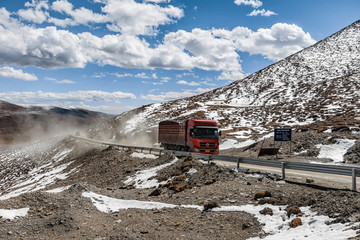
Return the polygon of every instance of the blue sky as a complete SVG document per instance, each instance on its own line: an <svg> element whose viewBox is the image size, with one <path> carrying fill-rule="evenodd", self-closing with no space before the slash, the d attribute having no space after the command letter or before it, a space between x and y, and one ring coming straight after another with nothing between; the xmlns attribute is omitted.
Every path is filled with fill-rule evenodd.
<svg viewBox="0 0 360 240"><path fill-rule="evenodd" d="M190 96L221 87L255 72L336 32L359 19L360 7L360 0L182 0L145 0L141 1L129 0L40 0L22 1L0 1L0 99L25 106L32 105L84 108L91 110L115 114L146 104L166 101Z"/></svg>

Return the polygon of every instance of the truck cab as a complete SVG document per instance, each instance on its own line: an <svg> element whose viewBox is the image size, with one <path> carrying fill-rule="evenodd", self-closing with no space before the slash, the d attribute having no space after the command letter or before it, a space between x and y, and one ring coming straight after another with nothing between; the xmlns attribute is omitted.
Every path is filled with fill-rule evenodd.
<svg viewBox="0 0 360 240"><path fill-rule="evenodd" d="M217 122L212 120L207 120L189 119L186 124L187 134L187 145L190 151L195 152L202 153L215 154L219 154L219 131L217 126Z"/></svg>

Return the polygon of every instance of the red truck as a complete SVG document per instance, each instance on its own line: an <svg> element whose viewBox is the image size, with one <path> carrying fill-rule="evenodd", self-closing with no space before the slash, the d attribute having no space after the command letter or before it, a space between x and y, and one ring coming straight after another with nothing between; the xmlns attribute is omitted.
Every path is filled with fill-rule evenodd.
<svg viewBox="0 0 360 240"><path fill-rule="evenodd" d="M174 121L170 120L159 122L158 140L162 147L166 149L184 151L213 154L219 154L219 132L216 121L210 120L191 119L181 122Z"/></svg>

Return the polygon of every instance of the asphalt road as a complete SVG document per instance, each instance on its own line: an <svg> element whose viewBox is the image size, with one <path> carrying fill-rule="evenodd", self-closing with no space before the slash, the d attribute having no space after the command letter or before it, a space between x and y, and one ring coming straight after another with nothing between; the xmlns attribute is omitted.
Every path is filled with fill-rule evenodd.
<svg viewBox="0 0 360 240"><path fill-rule="evenodd" d="M326 187L337 188L341 189L344 188L348 189L352 189L352 177L350 176L335 175L331 174L317 173L305 171L286 169L285 174L285 179L294 178L306 183L306 179L314 180L314 184ZM246 170L249 169L253 171L260 171L263 173L275 173L281 176L282 172L281 168L277 168L261 166L246 164L240 164L240 169ZM213 161L219 164L232 168L236 168L237 164L232 162L218 161ZM357 184L356 189L358 192L360 189L360 179L358 176L356 179Z"/></svg>

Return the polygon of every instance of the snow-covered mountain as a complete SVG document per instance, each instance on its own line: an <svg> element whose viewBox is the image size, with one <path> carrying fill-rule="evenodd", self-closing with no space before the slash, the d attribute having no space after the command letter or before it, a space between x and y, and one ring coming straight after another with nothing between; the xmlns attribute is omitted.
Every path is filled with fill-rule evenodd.
<svg viewBox="0 0 360 240"><path fill-rule="evenodd" d="M271 131L275 126L312 129L323 131L327 129L335 130L339 128L360 126L360 20L327 38L313 45L259 71L243 79L234 82L227 86L199 95L188 98L146 106L124 113L117 117L101 124L95 129L90 130L91 135L95 137L105 133L106 138L118 138L146 131L155 133L159 121L166 119L204 118L217 120L221 128L227 132L235 132L241 130L247 130L249 135L265 133Z"/></svg>

